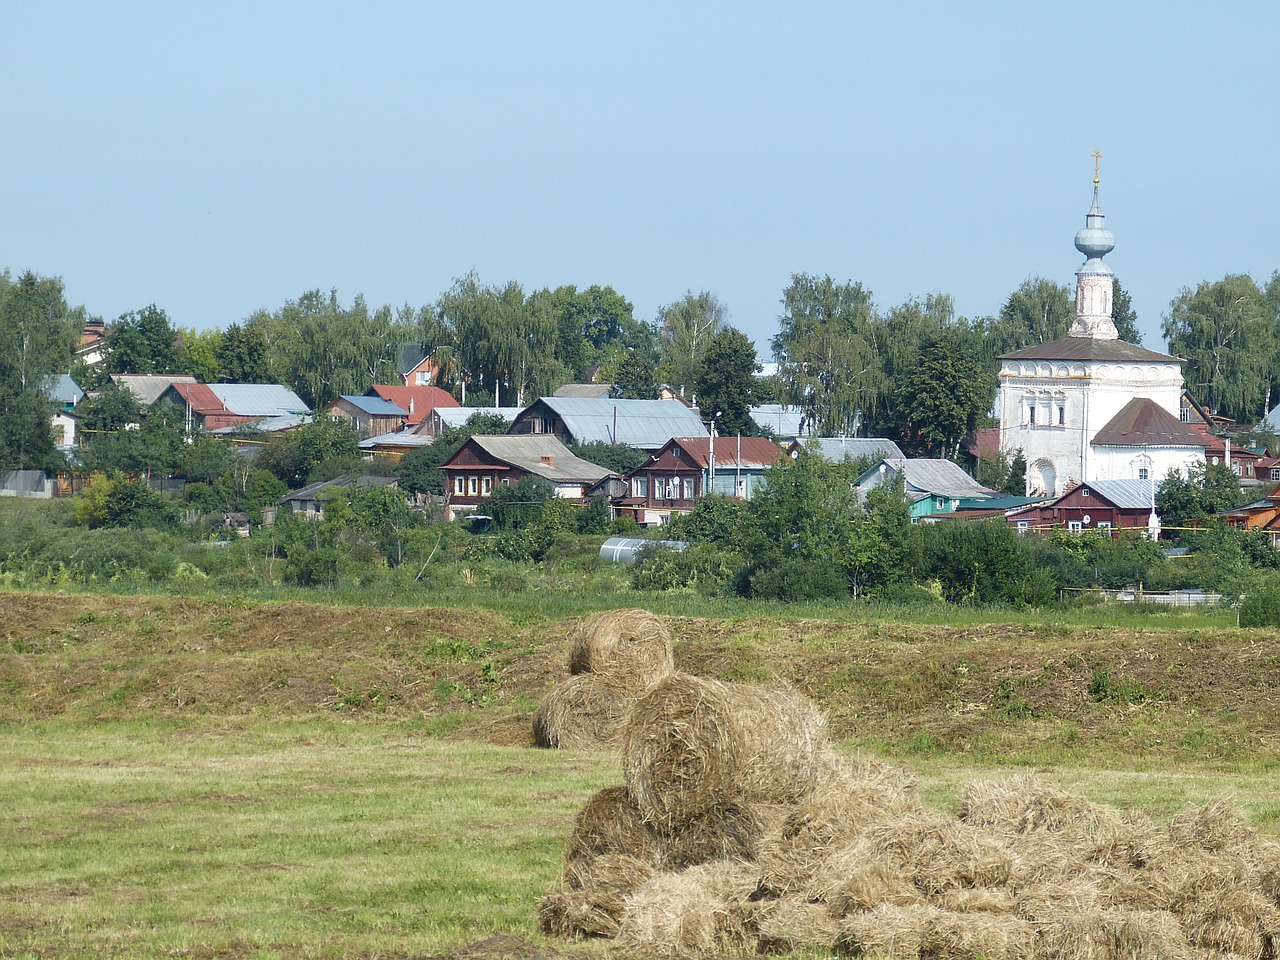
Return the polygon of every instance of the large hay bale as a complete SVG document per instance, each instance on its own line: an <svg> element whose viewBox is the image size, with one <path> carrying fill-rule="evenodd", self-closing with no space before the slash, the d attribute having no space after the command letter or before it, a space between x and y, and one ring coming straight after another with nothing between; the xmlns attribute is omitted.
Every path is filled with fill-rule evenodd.
<svg viewBox="0 0 1280 960"><path fill-rule="evenodd" d="M637 696L636 691L617 677L600 674L582 674L570 677L550 690L543 698L533 716L532 725L535 744L542 748L589 749L616 747L619 743L628 713Z"/></svg>
<svg viewBox="0 0 1280 960"><path fill-rule="evenodd" d="M765 953L788 953L815 948L830 950L840 929L838 920L832 917L822 905L790 898L753 904L755 924L759 941L759 950Z"/></svg>
<svg viewBox="0 0 1280 960"><path fill-rule="evenodd" d="M629 789L646 819L668 833L729 802L795 803L811 792L826 749L823 717L808 699L788 690L736 685L675 673L657 682L634 706L623 735L623 771Z"/></svg>
<svg viewBox="0 0 1280 960"><path fill-rule="evenodd" d="M662 854L658 839L641 817L639 810L625 787L617 786L596 791L578 815L565 852L565 878L568 883L572 875L590 873L590 863L603 856L620 855L654 866L661 864Z"/></svg>
<svg viewBox="0 0 1280 960"><path fill-rule="evenodd" d="M835 952L846 956L895 958L895 960L914 960L920 956L925 937L935 920L942 912L935 907L927 905L897 906L885 905L870 911L852 914L843 920L833 945Z"/></svg>
<svg viewBox="0 0 1280 960"><path fill-rule="evenodd" d="M752 861L756 859L761 838L768 824L777 814L769 806L740 803L724 803L711 808L696 819L672 831L654 829L664 869L679 870L690 866L722 860Z"/></svg>
<svg viewBox="0 0 1280 960"><path fill-rule="evenodd" d="M670 632L662 619L642 609L622 609L597 613L579 622L570 635L569 669L572 674L609 674L638 689L642 689L674 671L674 659Z"/></svg>
<svg viewBox="0 0 1280 960"><path fill-rule="evenodd" d="M1066 911L1044 918L1038 924L1039 934L1035 952L1035 960L1169 960L1187 960L1191 951L1176 919L1170 913L1159 911L1108 910L1093 908Z"/></svg>
<svg viewBox="0 0 1280 960"><path fill-rule="evenodd" d="M693 866L681 872L657 874L627 898L626 913L617 936L617 945L623 950L671 956L695 954L755 952L756 938L750 912L743 908L756 885L755 875L747 865L729 861Z"/></svg>

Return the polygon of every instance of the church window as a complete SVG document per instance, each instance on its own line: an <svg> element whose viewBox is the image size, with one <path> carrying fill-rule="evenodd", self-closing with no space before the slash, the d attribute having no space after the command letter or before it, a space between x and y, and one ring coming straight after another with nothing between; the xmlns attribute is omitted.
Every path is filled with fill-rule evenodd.
<svg viewBox="0 0 1280 960"><path fill-rule="evenodd" d="M1149 469L1144 466L1138 468L1138 480L1149 480Z"/></svg>
<svg viewBox="0 0 1280 960"><path fill-rule="evenodd" d="M1057 408L1057 422L1059 426L1065 425L1065 405L1059 404Z"/></svg>
<svg viewBox="0 0 1280 960"><path fill-rule="evenodd" d="M1029 425L1034 426L1036 423L1036 409L1034 405L1030 405L1029 408Z"/></svg>

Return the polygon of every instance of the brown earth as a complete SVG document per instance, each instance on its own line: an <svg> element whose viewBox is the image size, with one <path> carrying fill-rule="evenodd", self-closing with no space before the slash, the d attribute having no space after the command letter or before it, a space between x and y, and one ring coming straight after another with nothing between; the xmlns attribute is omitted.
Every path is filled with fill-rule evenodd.
<svg viewBox="0 0 1280 960"><path fill-rule="evenodd" d="M1147 763L1280 760L1280 635L1276 631L987 625L956 628L887 622L832 622L774 617L731 620L670 618L678 669L731 681L787 684L804 691L827 712L832 738L887 751L942 751L994 756L1034 753L1039 743L1067 758L1111 753ZM427 721L449 736L510 744L531 744L530 716L542 694L565 675L570 620L517 625L500 614L480 610L368 607L187 598L0 592L0 722L55 718L288 719L322 714L358 722Z"/></svg>

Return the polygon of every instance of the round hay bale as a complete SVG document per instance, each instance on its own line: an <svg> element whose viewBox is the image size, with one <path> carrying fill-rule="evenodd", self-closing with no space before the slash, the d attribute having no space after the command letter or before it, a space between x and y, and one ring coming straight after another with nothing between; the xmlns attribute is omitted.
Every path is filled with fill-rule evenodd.
<svg viewBox="0 0 1280 960"><path fill-rule="evenodd" d="M579 622L570 635L569 669L571 674L610 674L632 686L643 688L674 671L674 659L670 632L663 620L642 609L622 609L597 613Z"/></svg>
<svg viewBox="0 0 1280 960"><path fill-rule="evenodd" d="M821 714L809 700L791 691L736 685L674 673L657 682L634 706L623 734L623 769L628 788L646 820L669 833L723 804L739 802L796 803L810 794L826 748Z"/></svg>
<svg viewBox="0 0 1280 960"><path fill-rule="evenodd" d="M597 791L579 813L567 845L565 856L565 879L573 872L585 874L590 872L590 864L601 856L623 855L653 866L660 865L662 855L658 840L648 825L644 823L639 811L625 787L615 786Z"/></svg>
<svg viewBox="0 0 1280 960"><path fill-rule="evenodd" d="M535 745L545 748L574 749L591 749L617 747L628 712L636 698L634 691L615 677L598 674L583 674L570 677L550 690L543 698L533 716L532 725Z"/></svg>
<svg viewBox="0 0 1280 960"><path fill-rule="evenodd" d="M762 806L739 803L727 803L711 808L695 820L669 833L659 830L655 831L663 865L667 870L679 870L691 866L722 860L754 861L765 829L764 816L768 815Z"/></svg>
<svg viewBox="0 0 1280 960"><path fill-rule="evenodd" d="M693 866L681 872L657 874L627 898L627 910L617 937L617 945L624 951L671 956L686 956L692 954L738 954L756 951L756 941L750 910L744 908L757 883L754 872L746 865L730 861Z"/></svg>

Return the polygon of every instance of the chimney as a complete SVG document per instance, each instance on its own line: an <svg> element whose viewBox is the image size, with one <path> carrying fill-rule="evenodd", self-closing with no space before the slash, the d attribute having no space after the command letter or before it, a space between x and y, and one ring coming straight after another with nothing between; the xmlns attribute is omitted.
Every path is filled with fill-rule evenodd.
<svg viewBox="0 0 1280 960"><path fill-rule="evenodd" d="M552 468L555 464L554 455L542 455L540 458L541 463Z"/></svg>

